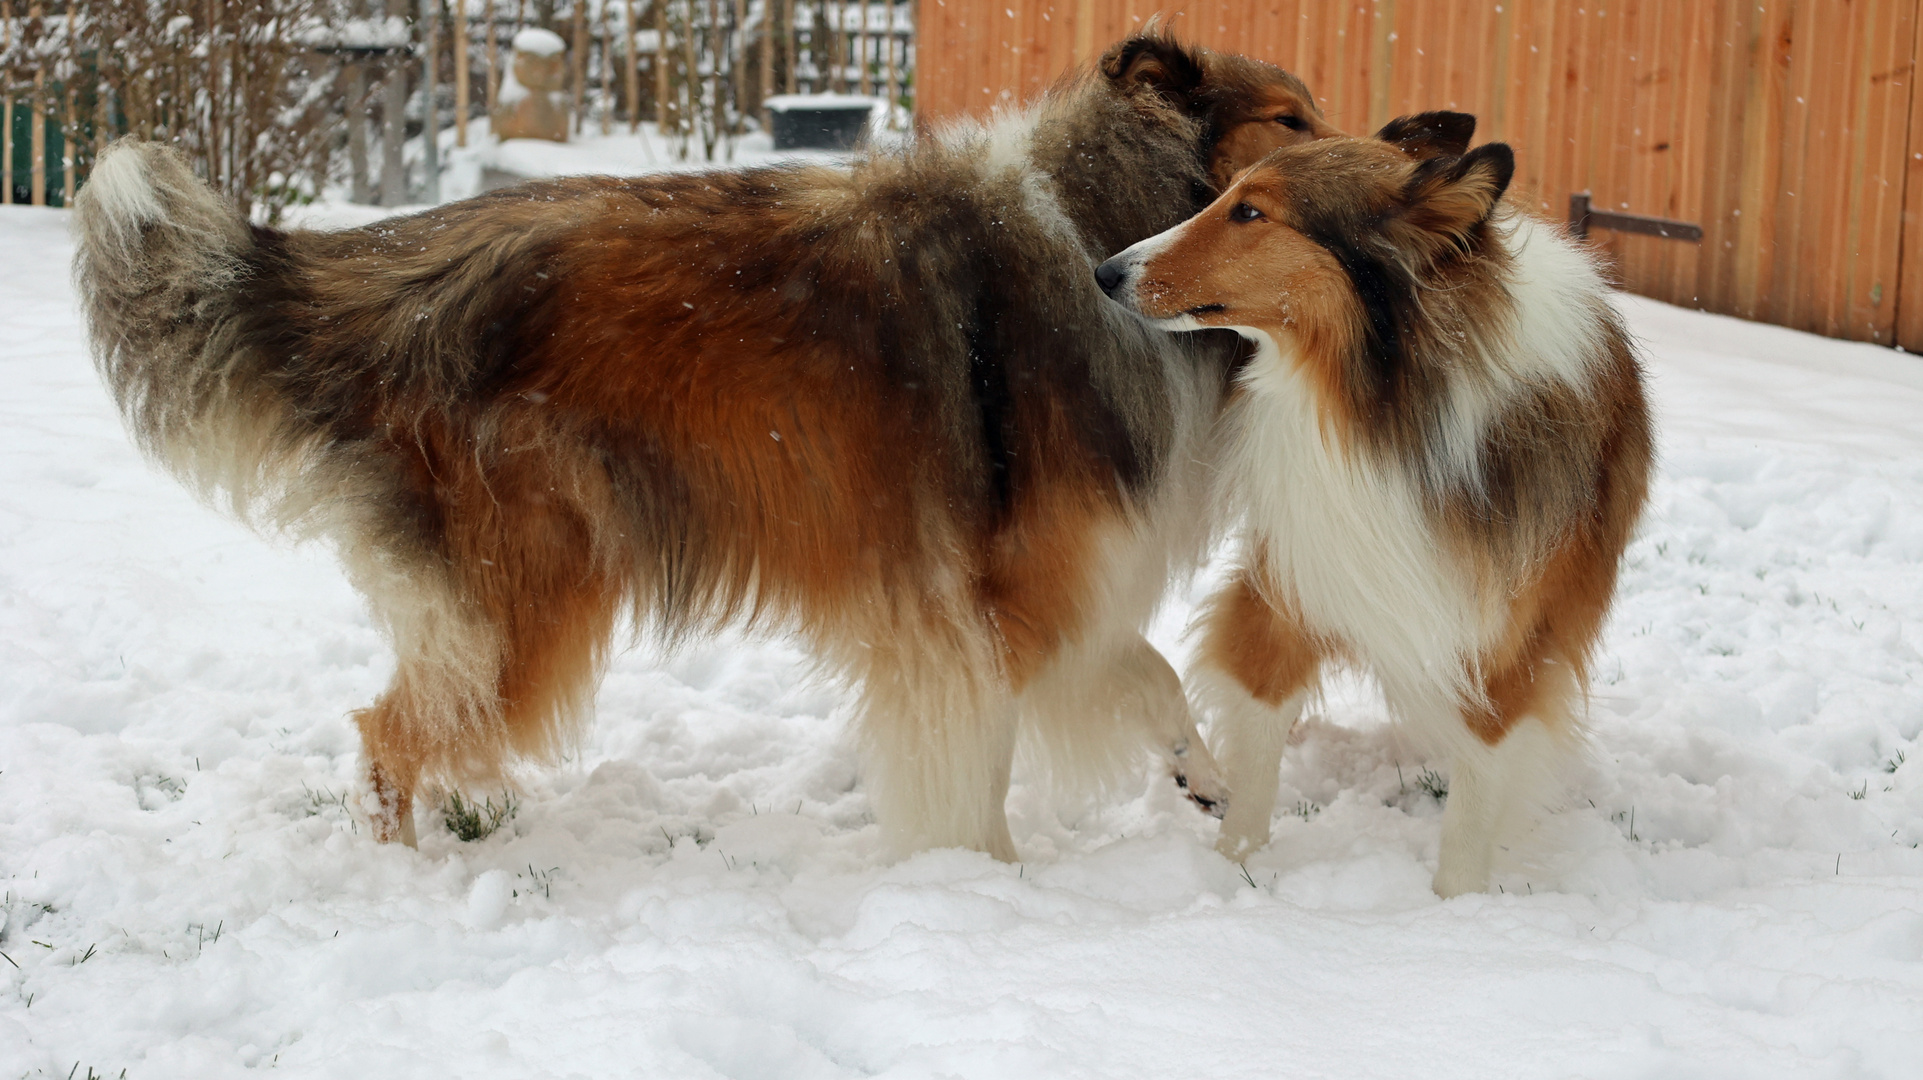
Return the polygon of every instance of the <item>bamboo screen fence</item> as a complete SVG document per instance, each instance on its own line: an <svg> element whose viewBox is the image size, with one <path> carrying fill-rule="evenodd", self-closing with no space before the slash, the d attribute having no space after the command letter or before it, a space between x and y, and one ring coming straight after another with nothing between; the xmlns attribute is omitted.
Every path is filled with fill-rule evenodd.
<svg viewBox="0 0 1923 1080"><path fill-rule="evenodd" d="M780 93L859 93L889 101L888 124L905 128L915 104L914 0L0 0L0 201L66 206L104 143L124 134L170 141L186 150L200 173L242 203L278 206L348 172L355 201L393 204L433 197L432 187L404 182L429 167L401 164L401 147L430 119L438 131L453 126L465 146L467 123L493 105L517 32L534 27L557 33L567 49L566 86L574 132L651 121L689 155L725 160L733 139L755 128L765 98ZM345 171L329 164L343 155L353 163Z"/></svg>
<svg viewBox="0 0 1923 1080"><path fill-rule="evenodd" d="M1306 79L1334 125L1361 134L1402 113L1448 107L1478 114L1481 139L1509 141L1518 151L1517 198L1547 216L1564 218L1571 193L1590 190L1598 208L1700 223L1701 244L1601 231L1590 234L1612 254L1627 288L1659 299L1832 335L1923 349L1923 108L1915 75L1923 0L1170 0L1162 6L1184 37L1276 62ZM1066 67L1092 57L1159 9L1145 0L921 0L920 111L932 119L1030 98Z"/></svg>

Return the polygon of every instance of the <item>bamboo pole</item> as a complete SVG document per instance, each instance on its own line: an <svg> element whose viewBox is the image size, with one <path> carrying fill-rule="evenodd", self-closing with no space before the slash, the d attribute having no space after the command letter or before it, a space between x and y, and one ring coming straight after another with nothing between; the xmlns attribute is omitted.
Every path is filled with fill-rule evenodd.
<svg viewBox="0 0 1923 1080"><path fill-rule="evenodd" d="M574 0L572 16L573 22L573 127L576 135L584 131L587 70L587 0Z"/></svg>
<svg viewBox="0 0 1923 1080"><path fill-rule="evenodd" d="M453 12L453 52L455 87L455 118L456 146L465 148L468 143L468 115L470 104L470 68L471 50L467 20L467 0L452 0Z"/></svg>
<svg viewBox="0 0 1923 1080"><path fill-rule="evenodd" d="M847 91L844 30L846 7L845 0L832 0L826 9L832 11L833 17L828 29L828 54L832 69L829 85L831 92L843 93Z"/></svg>
<svg viewBox="0 0 1923 1080"><path fill-rule="evenodd" d="M407 66L399 55L389 54L385 57L382 152L381 185L381 205L393 207L404 204L408 197L403 149L405 134L405 110L407 98ZM408 0L387 0L385 11L387 15L406 17Z"/></svg>
<svg viewBox="0 0 1923 1080"><path fill-rule="evenodd" d="M899 73L896 60L896 49L897 43L895 31L896 13L896 0L884 0L886 22L883 46L886 51L885 71L886 123L892 129L894 125L894 110L899 96L898 85Z"/></svg>
<svg viewBox="0 0 1923 1080"><path fill-rule="evenodd" d="M654 25L657 35L653 64L656 87L655 109L656 113L657 135L664 136L668 129L668 102L670 86L667 65L667 38L666 0L653 0Z"/></svg>
<svg viewBox="0 0 1923 1080"><path fill-rule="evenodd" d="M351 199L358 204L371 204L374 198L370 180L368 132L369 124L368 110L369 92L366 66L363 61L355 60L348 64L348 147L350 163Z"/></svg>
<svg viewBox="0 0 1923 1080"><path fill-rule="evenodd" d="M870 52L871 39L869 22L870 10L870 0L858 0L858 11L860 18L858 34L855 40L859 69L859 90L862 95L869 95L872 91Z"/></svg>
<svg viewBox="0 0 1923 1080"><path fill-rule="evenodd" d="M690 142L700 121L700 84L696 36L696 17L695 0L684 0L684 13L683 40L685 59L685 70L683 79L686 103L682 116L677 119L677 130L682 136L680 156L684 161L687 157Z"/></svg>
<svg viewBox="0 0 1923 1080"><path fill-rule="evenodd" d="M746 0L734 0L733 9L734 19L730 60L734 86L736 116L730 127L730 131L739 134L740 126L746 115L745 105L750 96L749 78L753 69L744 64L748 42Z"/></svg>
<svg viewBox="0 0 1923 1080"><path fill-rule="evenodd" d="M14 103L10 90L0 99L0 122L4 122L4 130L0 134L0 180L4 180L4 192L0 192L0 204L11 205L14 201L13 123ZM0 17L5 19L4 46L11 49L13 26L11 3L0 3ZM7 78L7 73L0 70L0 78Z"/></svg>
<svg viewBox="0 0 1923 1080"><path fill-rule="evenodd" d="M111 140L113 123L111 105L114 95L113 87L103 78L97 78L95 89L95 114L91 161L97 163L101 153Z"/></svg>
<svg viewBox="0 0 1923 1080"><path fill-rule="evenodd" d="M811 39L811 49L817 71L817 78L810 92L839 92L838 58L839 54L838 32L834 6L829 0L816 0L818 17L815 35Z"/></svg>
<svg viewBox="0 0 1923 1080"><path fill-rule="evenodd" d="M725 126L722 122L725 114L722 67L723 41L718 0L707 0L707 27L705 41L706 50L710 57L709 88L709 101L706 124L703 133L704 158L713 161L713 148L719 134ZM701 110L697 109L695 115L701 115Z"/></svg>
<svg viewBox="0 0 1923 1080"><path fill-rule="evenodd" d="M763 0L761 30L759 41L759 81L760 101L764 103L773 93L773 60L775 41L774 33L776 5L773 0ZM763 129L769 128L769 118L765 106L760 110Z"/></svg>
<svg viewBox="0 0 1923 1080"><path fill-rule="evenodd" d="M207 0L208 20L208 46L205 51L206 63L203 76L206 89L205 140L210 182L217 187L224 187L222 146L223 88L221 80L219 14L216 0Z"/></svg>
<svg viewBox="0 0 1923 1080"><path fill-rule="evenodd" d="M611 0L604 0L600 9L600 41L602 101L600 127L602 136L610 134L615 103L613 86L614 74L614 40L610 24Z"/></svg>
<svg viewBox="0 0 1923 1080"><path fill-rule="evenodd" d="M783 85L785 94L794 94L797 90L797 61L799 54L799 37L796 19L796 0L782 0L784 17L783 26L785 44Z"/></svg>
<svg viewBox="0 0 1923 1080"><path fill-rule="evenodd" d="M46 73L43 66L35 70L34 89L31 99L30 170L30 201L33 206L46 206L46 157L45 134L46 109L45 92ZM41 5L37 3L30 8L29 17L37 20L44 14Z"/></svg>
<svg viewBox="0 0 1923 1080"><path fill-rule="evenodd" d="M440 203L439 124L437 89L439 51L439 0L422 0L420 11L423 60L423 130L422 134L426 201L431 204Z"/></svg>
<svg viewBox="0 0 1923 1080"><path fill-rule="evenodd" d="M31 206L46 206L45 70L35 70L35 86L30 103L30 178L29 189Z"/></svg>
<svg viewBox="0 0 1923 1080"><path fill-rule="evenodd" d="M112 139L113 125L113 113L112 104L115 94L113 87L103 78L97 78L96 83L94 136L92 142L92 161L98 163L100 154Z"/></svg>
<svg viewBox="0 0 1923 1080"><path fill-rule="evenodd" d="M819 50L821 10L820 0L815 0L807 6L804 16L801 0L787 0L790 17L789 31L790 55L794 61L788 74L787 91L791 93L801 93L802 80L798 70L805 36L807 46L806 53L813 76L807 80L808 90L817 90L824 73Z"/></svg>
<svg viewBox="0 0 1923 1080"><path fill-rule="evenodd" d="M496 0L486 0L487 6L484 29L486 40L485 53L484 98L486 110L491 123L496 104L499 80L498 46L495 9Z"/></svg>
<svg viewBox="0 0 1923 1080"><path fill-rule="evenodd" d="M74 81L78 74L77 54L75 44L76 21L74 0L68 0L67 13L67 48L69 60L69 72L63 83L64 113L62 132L62 205L71 208L76 188L75 169L78 128L75 119L75 106Z"/></svg>
<svg viewBox="0 0 1923 1080"><path fill-rule="evenodd" d="M825 25L826 7L823 0L811 0L807 28L807 50L812 75L808 82L808 92L819 93L824 89L829 72L823 45L826 39Z"/></svg>
<svg viewBox="0 0 1923 1080"><path fill-rule="evenodd" d="M639 78L639 59L637 45L636 9L633 0L624 0L626 48L623 74L628 116L631 134L638 133L640 121Z"/></svg>

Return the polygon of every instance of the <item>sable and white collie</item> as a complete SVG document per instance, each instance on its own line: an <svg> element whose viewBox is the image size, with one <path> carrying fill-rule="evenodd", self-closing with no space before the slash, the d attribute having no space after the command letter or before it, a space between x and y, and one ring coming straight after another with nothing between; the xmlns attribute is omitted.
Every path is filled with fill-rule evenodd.
<svg viewBox="0 0 1923 1080"><path fill-rule="evenodd" d="M381 840L414 841L411 799L419 783L492 779L518 759L551 753L591 701L614 628L624 614L668 644L732 623L798 632L853 689L876 816L904 847L960 845L1014 858L1003 806L1021 718L1073 759L1130 758L1154 744L1206 799L1211 769L1174 673L1137 631L1203 533L1196 460L1224 398L1237 340L1177 342L1113 308L1088 276L1102 256L1190 217L1230 175L1277 147L1331 133L1302 83L1276 67L1148 32L1122 42L1022 114L957 129L841 167L783 166L630 179L582 178L532 183L361 229L327 233L251 227L165 147L123 143L106 152L78 201L76 270L98 363L137 442L184 481L254 522L330 540L399 656L391 687L358 715Z"/></svg>
<svg viewBox="0 0 1923 1080"><path fill-rule="evenodd" d="M1373 674L1404 728L1454 761L1434 888L1444 897L1488 887L1495 839L1577 742L1587 664L1612 598L1618 562L1644 502L1653 449L1638 362L1593 261L1555 229L1498 207L1515 165L1508 145L1467 147L1474 119L1454 113L1399 119L1373 138L1340 138L1273 152L1191 220L1131 247L1097 269L1109 295L1164 328L1232 327L1256 348L1237 375L1219 452L1221 497L1240 523L1238 572L1204 608L1194 686L1213 713L1230 800L1218 849L1236 860L1267 842L1284 744L1327 659L1348 660Z"/></svg>

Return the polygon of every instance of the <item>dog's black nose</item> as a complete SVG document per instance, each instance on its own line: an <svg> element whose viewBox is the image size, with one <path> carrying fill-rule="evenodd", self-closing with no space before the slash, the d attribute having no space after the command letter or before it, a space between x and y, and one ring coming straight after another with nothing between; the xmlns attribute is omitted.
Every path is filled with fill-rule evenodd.
<svg viewBox="0 0 1923 1080"><path fill-rule="evenodd" d="M1111 259L1099 265L1095 271L1096 280L1105 295L1112 297L1126 276L1126 272L1116 259Z"/></svg>

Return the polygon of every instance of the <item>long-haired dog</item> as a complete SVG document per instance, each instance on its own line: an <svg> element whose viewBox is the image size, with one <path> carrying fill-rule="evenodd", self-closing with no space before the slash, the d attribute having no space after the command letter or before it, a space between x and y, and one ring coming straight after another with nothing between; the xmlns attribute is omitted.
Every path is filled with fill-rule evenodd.
<svg viewBox="0 0 1923 1080"><path fill-rule="evenodd" d="M1345 137L1273 152L1191 220L1128 249L1097 269L1106 292L1164 328L1232 327L1256 348L1236 377L1220 450L1222 495L1241 525L1239 570L1203 610L1195 685L1213 705L1230 798L1219 848L1237 860L1267 841L1284 743L1326 659L1348 660L1374 674L1404 728L1454 760L1434 888L1444 896L1487 888L1496 837L1576 740L1586 668L1612 598L1618 562L1644 502L1653 449L1638 363L1594 264L1556 230L1498 208L1515 164L1506 144L1466 149L1474 120L1454 113L1398 120L1371 139Z"/></svg>
<svg viewBox="0 0 1923 1080"><path fill-rule="evenodd" d="M422 781L469 782L553 750L591 699L616 624L625 614L668 644L730 623L798 632L853 690L876 817L905 847L961 845L1014 858L1003 806L1020 717L1076 760L1140 756L1145 735L1205 796L1210 768L1174 673L1137 631L1200 536L1194 461L1223 397L1236 341L1178 343L1112 308L1088 277L1103 255L1174 225L1207 203L1223 178L1275 147L1330 133L1301 82L1273 66L1144 34L1129 39L1026 111L836 167L773 167L639 178L536 182L362 229L325 233L251 227L163 147L123 143L105 153L77 204L77 273L98 364L137 442L191 486L256 522L330 540L399 656L390 688L358 715L381 839L413 841L411 796Z"/></svg>

